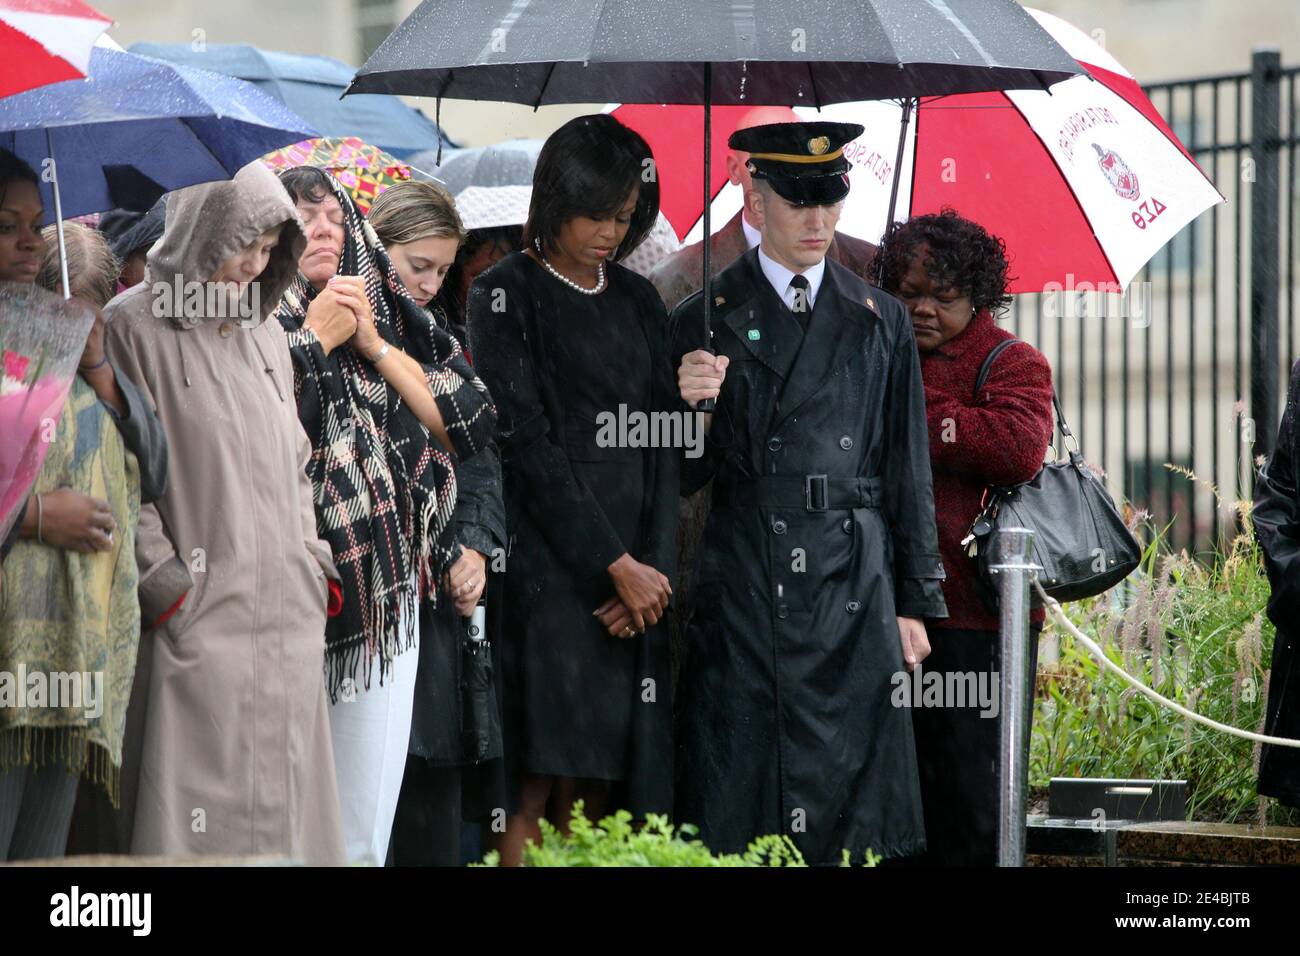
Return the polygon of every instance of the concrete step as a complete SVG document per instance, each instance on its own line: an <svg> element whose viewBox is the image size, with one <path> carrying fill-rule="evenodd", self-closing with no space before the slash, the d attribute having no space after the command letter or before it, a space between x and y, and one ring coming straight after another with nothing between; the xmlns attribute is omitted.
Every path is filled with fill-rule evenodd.
<svg viewBox="0 0 1300 956"><path fill-rule="evenodd" d="M1074 820L1035 815L1028 818L1026 863L1032 866L1300 866L1300 828L1182 821L1155 822Z"/></svg>

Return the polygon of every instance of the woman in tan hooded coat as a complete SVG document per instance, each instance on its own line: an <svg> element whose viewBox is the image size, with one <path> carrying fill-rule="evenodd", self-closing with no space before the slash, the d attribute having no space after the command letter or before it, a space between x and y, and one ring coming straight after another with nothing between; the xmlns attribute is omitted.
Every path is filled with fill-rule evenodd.
<svg viewBox="0 0 1300 956"><path fill-rule="evenodd" d="M330 579L337 579L328 545L317 537L310 482L303 468L312 450L298 420L285 333L277 321L265 321L296 273L303 240L294 206L273 174L254 162L230 180L187 188L169 196L164 236L149 253L145 282L115 299L106 309L108 355L146 394L166 430L172 454L169 488L156 505L142 509L136 539L143 635L131 724L142 728L131 852L148 855L277 855L329 866L344 859L322 665Z"/></svg>

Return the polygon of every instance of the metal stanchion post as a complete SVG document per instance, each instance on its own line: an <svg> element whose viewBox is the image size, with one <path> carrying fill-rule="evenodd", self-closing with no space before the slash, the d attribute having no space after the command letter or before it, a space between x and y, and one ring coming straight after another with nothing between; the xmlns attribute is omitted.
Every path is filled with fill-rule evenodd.
<svg viewBox="0 0 1300 956"><path fill-rule="evenodd" d="M1000 617L1000 706L999 777L1000 785L999 828L999 866L1023 866L1025 855L1027 764L1025 755L1033 703L1031 676L1028 671L1028 638L1029 584L1031 574L1040 568L1032 562L1033 531L1022 527L997 531L993 545L995 558L989 569L998 577Z"/></svg>

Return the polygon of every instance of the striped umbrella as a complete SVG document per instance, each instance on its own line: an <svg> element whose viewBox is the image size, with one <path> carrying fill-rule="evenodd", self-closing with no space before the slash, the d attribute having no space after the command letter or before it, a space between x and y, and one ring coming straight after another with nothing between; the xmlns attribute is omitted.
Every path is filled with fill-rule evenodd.
<svg viewBox="0 0 1300 956"><path fill-rule="evenodd" d="M837 229L874 243L883 235L895 189L895 220L951 208L1005 240L1011 265L1010 293L1025 293L1087 283L1100 290L1119 292L1180 229L1223 198L1125 68L1086 34L1056 16L1025 8L1086 72L1045 89L963 93L919 98L910 126L903 127L904 107L897 101L880 100L822 105L820 111L795 105L799 119L860 123L865 133L846 148L851 186ZM658 156L678 157L702 150L698 107L624 105L612 109L615 116L647 138ZM725 225L742 207L741 189L726 178L727 137L744 121L749 107L713 108L713 170L711 219L715 229ZM702 205L697 176L666 161L659 166L661 205L687 243L702 236Z"/></svg>

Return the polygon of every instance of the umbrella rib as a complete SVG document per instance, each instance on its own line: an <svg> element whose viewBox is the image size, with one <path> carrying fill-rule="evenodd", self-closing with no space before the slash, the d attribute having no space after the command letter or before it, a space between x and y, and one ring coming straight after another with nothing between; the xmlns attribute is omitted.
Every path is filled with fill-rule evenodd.
<svg viewBox="0 0 1300 956"><path fill-rule="evenodd" d="M551 78L559 61L552 61L548 67L546 77L541 86L536 100L533 104L533 110L536 111L540 106Z"/></svg>
<svg viewBox="0 0 1300 956"><path fill-rule="evenodd" d="M815 108L820 112L822 106L817 90L816 80L813 71L813 61L809 60L806 65L809 81L813 94Z"/></svg>
<svg viewBox="0 0 1300 956"><path fill-rule="evenodd" d="M919 129L921 118L921 99L917 96L912 132L912 149L913 155L908 200L908 219L912 217L915 204L916 188L916 180L918 168L919 136ZM887 231L892 223L886 223Z"/></svg>

